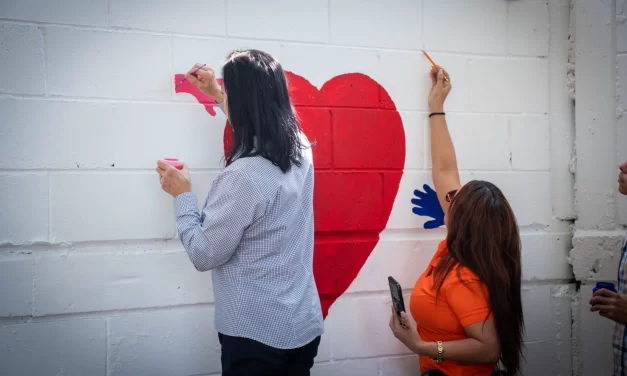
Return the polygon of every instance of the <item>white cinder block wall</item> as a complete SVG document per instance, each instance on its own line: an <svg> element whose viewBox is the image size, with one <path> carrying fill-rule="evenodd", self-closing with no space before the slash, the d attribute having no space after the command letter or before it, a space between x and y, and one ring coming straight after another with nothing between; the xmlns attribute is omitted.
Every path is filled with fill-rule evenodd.
<svg viewBox="0 0 627 376"><path fill-rule="evenodd" d="M617 165L627 161L627 65L627 8L624 0L602 2L578 1L571 15L574 20L573 32L576 38L575 57L576 86L575 129L576 133L575 204L577 219L574 223L573 249L571 253L571 260L575 277L581 284L573 310L576 317L574 328L574 368L579 375L612 374L612 346L607 339L612 337L613 324L590 312L588 302L596 281L616 281L621 249L627 232L627 198L617 193L616 185Z"/></svg>
<svg viewBox="0 0 627 376"><path fill-rule="evenodd" d="M192 169L194 190L202 201L220 167L224 115L211 116L190 95L174 93L173 77L198 61L216 67L235 48L260 48L277 56L287 70L302 76L318 87L338 74L360 72L379 82L391 96L403 120L406 142L405 170L386 230L355 280L329 311L314 375L416 375L418 361L392 337L388 327L390 301L386 278L393 274L409 292L446 232L422 229L425 219L411 214L412 191L430 182L427 115L428 65L420 50L424 48L453 75L454 88L446 107L464 181L481 177L502 187L517 213L523 240L524 307L527 326L525 375L566 375L586 369L580 348L608 350L609 336L580 334L578 320L594 277L614 279L615 264L597 277L601 254L616 258L612 242L624 233L626 202L587 196L592 189L611 195L616 179L601 183L590 179L612 177L617 160L625 160L626 115L616 121L615 89L620 93L618 108L627 109L627 71L624 0L615 0L600 12L582 0L571 14L569 0L359 0L277 0L270 2L238 0L54 0L4 0L0 6L0 375L219 375L219 346L213 326L213 301L210 274L195 271L176 237L171 198L161 191L154 169L156 159L178 156ZM575 62L587 79L577 83L577 103L594 102L574 112L567 85L567 61L577 28L577 52L588 51ZM600 82L597 60L614 59L618 50L618 73L609 68ZM592 32L585 22L598 22L605 16L613 21L602 30ZM568 256L574 242L574 275L585 287L577 293ZM571 159L576 135L578 163ZM575 218L575 241L570 226ZM601 90L607 96L593 101ZM580 100L588 85L591 91Z"/></svg>

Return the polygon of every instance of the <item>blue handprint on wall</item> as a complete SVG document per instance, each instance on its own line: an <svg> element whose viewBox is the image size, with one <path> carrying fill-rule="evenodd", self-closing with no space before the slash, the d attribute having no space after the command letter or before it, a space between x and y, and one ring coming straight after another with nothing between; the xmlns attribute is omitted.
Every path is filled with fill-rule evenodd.
<svg viewBox="0 0 627 376"><path fill-rule="evenodd" d="M429 185L425 184L423 186L424 192L417 189L413 192L415 197L410 201L415 207L412 208L412 212L417 215L433 218L434 219L424 223L424 229L433 229L444 225L444 213L436 193Z"/></svg>

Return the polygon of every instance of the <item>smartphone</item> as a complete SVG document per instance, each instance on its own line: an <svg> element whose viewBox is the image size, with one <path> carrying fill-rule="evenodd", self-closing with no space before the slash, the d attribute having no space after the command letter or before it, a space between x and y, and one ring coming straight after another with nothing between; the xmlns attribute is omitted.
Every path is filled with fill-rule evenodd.
<svg viewBox="0 0 627 376"><path fill-rule="evenodd" d="M388 280L391 294L393 302L394 307L400 320L401 312L405 312L405 308L404 301L400 284L392 277L389 275Z"/></svg>

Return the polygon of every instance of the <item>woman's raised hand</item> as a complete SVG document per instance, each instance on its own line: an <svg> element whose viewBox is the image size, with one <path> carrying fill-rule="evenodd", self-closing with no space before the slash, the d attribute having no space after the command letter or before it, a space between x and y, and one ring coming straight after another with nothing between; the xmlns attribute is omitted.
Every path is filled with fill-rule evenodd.
<svg viewBox="0 0 627 376"><path fill-rule="evenodd" d="M214 70L211 68L200 64L196 64L186 73L185 78L200 90L214 99L218 103L223 103L225 95L222 91L221 85L217 81Z"/></svg>
<svg viewBox="0 0 627 376"><path fill-rule="evenodd" d="M443 112L443 108L444 102L446 98L450 92L452 87L450 77L445 70L441 68L437 71L433 66L430 73L432 83L432 87L429 94L428 101L430 112ZM446 75L447 79L443 79Z"/></svg>

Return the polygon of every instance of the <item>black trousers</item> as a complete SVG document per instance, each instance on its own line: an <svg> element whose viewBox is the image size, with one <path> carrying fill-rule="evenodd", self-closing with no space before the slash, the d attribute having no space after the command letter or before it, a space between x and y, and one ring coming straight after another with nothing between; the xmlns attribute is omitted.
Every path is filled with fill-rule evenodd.
<svg viewBox="0 0 627 376"><path fill-rule="evenodd" d="M300 348L284 350L275 348L247 338L227 336L219 333L219 340L222 347L221 358L223 376L264 376L268 375L287 376L309 376L317 353L320 340L320 336L308 344Z"/></svg>

